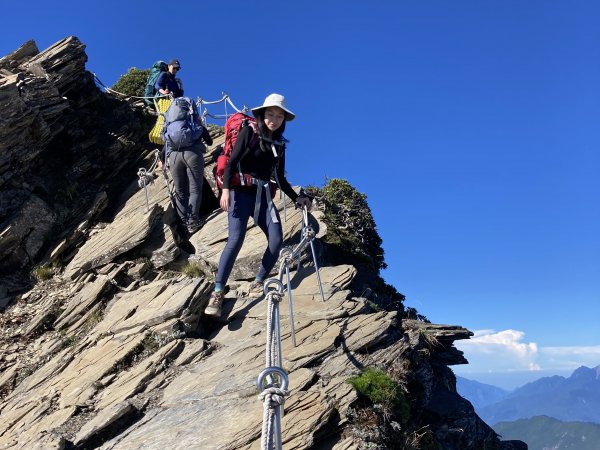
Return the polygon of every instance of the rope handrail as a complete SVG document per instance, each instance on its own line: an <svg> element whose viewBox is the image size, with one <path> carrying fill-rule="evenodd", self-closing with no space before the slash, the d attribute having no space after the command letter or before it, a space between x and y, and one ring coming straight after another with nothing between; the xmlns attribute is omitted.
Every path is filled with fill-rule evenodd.
<svg viewBox="0 0 600 450"><path fill-rule="evenodd" d="M283 275L285 271L286 277L289 305L291 338L294 346L297 346L295 337L290 268L296 258L298 258L298 271L300 264L300 260L303 250L310 245L315 266L322 300L325 301L313 241L316 235L308 220L308 210L306 206L302 206L302 222L301 241L292 249L286 248L281 250L280 255L281 260L277 276L265 280L263 289L267 300L267 337L265 357L266 368L260 374L257 383L258 387L261 392L259 396L264 405L261 445L262 450L282 449L282 442L281 419L283 415L283 405L287 394L287 375L282 368L281 329L279 309L284 293ZM263 386L263 379L268 376L271 380L267 386ZM279 375L279 382L276 378L273 374Z"/></svg>
<svg viewBox="0 0 600 450"><path fill-rule="evenodd" d="M132 99L148 100L150 99L171 98L170 94L165 95L159 94L152 96L138 96L126 94L115 90L105 85L99 78L96 73L92 73L95 80L106 92L116 95ZM211 101L205 100L201 97L197 97L196 103L198 107L202 108L202 105L213 105L221 103L225 103L225 108L228 103L236 112L248 113L249 109L246 105L241 109L235 105L227 93L223 93L223 95L220 99ZM226 110L224 115L210 114L206 108L202 114L203 116L207 116L217 120L226 119L230 116Z"/></svg>
<svg viewBox="0 0 600 450"><path fill-rule="evenodd" d="M92 73L95 79L107 92L125 97L139 99L147 99L162 98L166 98L170 96L168 95L158 94L159 95L151 96L136 96L122 93L112 89L108 87L99 79L95 73Z"/></svg>
<svg viewBox="0 0 600 450"><path fill-rule="evenodd" d="M222 102L225 101L228 96L227 94L224 94L222 98L218 100L212 101L207 101L200 97L197 98L197 101L199 105L205 104L208 105L217 104Z"/></svg>

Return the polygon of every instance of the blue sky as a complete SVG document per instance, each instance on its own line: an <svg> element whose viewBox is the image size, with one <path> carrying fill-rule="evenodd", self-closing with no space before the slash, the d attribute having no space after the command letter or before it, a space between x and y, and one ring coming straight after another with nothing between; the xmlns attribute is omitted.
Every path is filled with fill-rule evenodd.
<svg viewBox="0 0 600 450"><path fill-rule="evenodd" d="M600 4L595 1L372 1L296 1L162 2L68 1L49 3L28 1L27 20L4 21L0 34L0 52L3 56L33 37L41 50L69 34L78 36L87 47L89 69L110 86L131 67L147 68L157 59L179 58L186 94L213 101L226 90L237 105L258 106L269 92L283 93L298 118L287 127L289 177L293 183L322 185L326 177L345 178L366 194L384 244L388 268L382 275L408 297L406 301L434 322L463 325L478 334L473 340L458 344L472 364L454 369L461 375L506 387L550 373L567 373L581 365L600 365L600 50Z"/></svg>

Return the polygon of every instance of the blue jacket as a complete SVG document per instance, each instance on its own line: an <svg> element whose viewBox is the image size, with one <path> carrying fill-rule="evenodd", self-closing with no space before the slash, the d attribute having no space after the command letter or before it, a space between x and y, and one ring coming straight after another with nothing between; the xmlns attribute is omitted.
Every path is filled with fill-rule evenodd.
<svg viewBox="0 0 600 450"><path fill-rule="evenodd" d="M169 89L169 90L175 98L183 96L183 91L180 87L174 75L167 71L161 73L158 78L155 84L155 88L158 94L159 89Z"/></svg>

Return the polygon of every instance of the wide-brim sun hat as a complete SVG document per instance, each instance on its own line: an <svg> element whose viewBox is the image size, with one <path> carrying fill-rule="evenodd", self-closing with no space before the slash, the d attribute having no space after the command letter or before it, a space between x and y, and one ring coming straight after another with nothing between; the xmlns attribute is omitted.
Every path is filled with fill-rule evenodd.
<svg viewBox="0 0 600 450"><path fill-rule="evenodd" d="M275 106L281 108L285 113L285 121L292 121L296 115L292 111L288 109L285 102L285 98L282 94L273 93L265 98L263 105L256 107L251 109L253 115L256 117L258 112L262 109Z"/></svg>

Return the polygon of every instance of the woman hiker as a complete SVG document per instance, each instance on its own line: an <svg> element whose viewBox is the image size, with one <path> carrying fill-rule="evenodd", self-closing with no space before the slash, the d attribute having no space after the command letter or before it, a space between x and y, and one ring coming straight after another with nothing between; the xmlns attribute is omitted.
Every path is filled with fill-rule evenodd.
<svg viewBox="0 0 600 450"><path fill-rule="evenodd" d="M292 121L296 115L286 107L285 99L282 95L274 93L265 98L263 105L252 109L257 125L256 132L251 125L242 127L235 144L223 178L223 187L220 203L221 208L228 213L228 241L221 255L214 288L205 311L206 315L220 318L225 286L245 237L248 220L252 216L256 225L264 232L268 240L268 245L263 255L261 264L255 279L250 285L249 298L259 298L263 293L263 282L273 268L278 258L283 239L283 234L278 212L272 200L269 182L274 171L280 188L292 201L300 205L310 207L310 198L296 194L285 177L285 149L283 135L286 121ZM238 169L238 163L240 172L251 176L251 185L232 185L232 177Z"/></svg>

